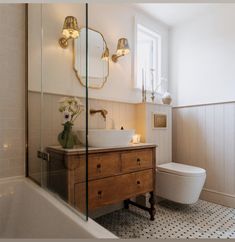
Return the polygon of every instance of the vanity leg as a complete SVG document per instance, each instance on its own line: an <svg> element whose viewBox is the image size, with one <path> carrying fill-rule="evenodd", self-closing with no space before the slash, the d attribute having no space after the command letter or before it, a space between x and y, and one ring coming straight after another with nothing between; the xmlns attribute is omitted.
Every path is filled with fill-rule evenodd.
<svg viewBox="0 0 235 242"><path fill-rule="evenodd" d="M125 200L124 201L124 207L125 209L129 209L129 199Z"/></svg>
<svg viewBox="0 0 235 242"><path fill-rule="evenodd" d="M156 213L155 205L155 201L154 192L150 192L150 199L149 197L150 209L149 211L150 215L150 220L153 221L154 221L154 217Z"/></svg>

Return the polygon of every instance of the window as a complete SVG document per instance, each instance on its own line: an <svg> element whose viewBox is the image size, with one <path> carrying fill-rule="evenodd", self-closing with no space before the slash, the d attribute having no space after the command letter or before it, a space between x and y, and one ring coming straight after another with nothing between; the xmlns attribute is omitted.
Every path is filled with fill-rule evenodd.
<svg viewBox="0 0 235 242"><path fill-rule="evenodd" d="M146 90L151 91L153 90L157 92L162 92L161 83L161 36L158 34L139 24L137 24L136 27L136 56L136 88L142 89L143 81L143 77L145 80Z"/></svg>

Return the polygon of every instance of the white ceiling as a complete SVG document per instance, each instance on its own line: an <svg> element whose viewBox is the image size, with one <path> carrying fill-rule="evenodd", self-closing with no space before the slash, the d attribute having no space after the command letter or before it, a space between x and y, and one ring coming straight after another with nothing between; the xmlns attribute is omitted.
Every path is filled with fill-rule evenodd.
<svg viewBox="0 0 235 242"><path fill-rule="evenodd" d="M148 14L157 19L170 26L173 26L178 25L184 22L206 13L206 12L217 9L222 5L224 4L209 4L201 3L203 4L185 3L168 4L160 3L149 3L145 4L138 4L136 5Z"/></svg>

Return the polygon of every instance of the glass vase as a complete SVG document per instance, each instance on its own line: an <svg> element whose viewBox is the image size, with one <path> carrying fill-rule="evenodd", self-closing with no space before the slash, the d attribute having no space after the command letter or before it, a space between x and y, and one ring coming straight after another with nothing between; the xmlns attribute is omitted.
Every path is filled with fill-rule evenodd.
<svg viewBox="0 0 235 242"><path fill-rule="evenodd" d="M75 143L75 139L73 134L72 129L73 124L70 122L65 122L67 123L63 124L64 128L62 132L58 135L58 140L61 145L64 149L72 149L74 147Z"/></svg>

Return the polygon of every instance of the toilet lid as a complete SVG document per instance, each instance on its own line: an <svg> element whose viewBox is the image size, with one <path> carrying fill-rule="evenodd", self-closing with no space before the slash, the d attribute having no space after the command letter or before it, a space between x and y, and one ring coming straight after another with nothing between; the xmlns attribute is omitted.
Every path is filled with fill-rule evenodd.
<svg viewBox="0 0 235 242"><path fill-rule="evenodd" d="M205 174L206 171L203 169L198 167L181 164L172 162L170 163L162 164L157 166L157 170L160 171L175 174L185 176L200 176L204 174Z"/></svg>

